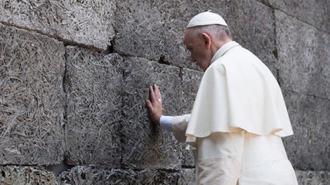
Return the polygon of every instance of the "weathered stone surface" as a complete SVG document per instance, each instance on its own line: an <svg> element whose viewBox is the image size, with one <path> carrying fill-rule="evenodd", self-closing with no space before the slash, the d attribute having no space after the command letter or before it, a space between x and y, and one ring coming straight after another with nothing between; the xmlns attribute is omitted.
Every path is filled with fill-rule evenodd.
<svg viewBox="0 0 330 185"><path fill-rule="evenodd" d="M25 29L25 31L0 24L0 164L35 165L46 165L51 172L35 167L0 166L0 184L162 184L193 184L195 180L194 160L191 153L185 150L185 145L178 144L171 133L149 122L145 102L148 97L148 86L157 83L163 93L164 115L176 115L190 113L202 73L199 68L189 61L189 54L184 45L183 40L185 28L190 18L202 11L210 10L221 14L229 24L235 40L254 53L268 66L279 81L283 89L295 135L284 139L288 155L294 166L300 184L329 184L330 152L329 124L330 100L330 74L329 1L325 0L301 2L297 0L289 1L278 0L198 1L179 0L139 1L130 0L118 1L111 0L91 1L52 0L26 1L4 0L0 2L0 22L6 25L11 25ZM110 47L108 53L117 52L123 56L131 56L124 61L119 55L111 54L106 57L91 51L99 51L105 49L112 39L115 47ZM90 51L76 47L67 47L67 65L65 69L64 44L48 37L63 41L65 45L72 44L91 49ZM70 171L65 171L54 181L55 176L64 170ZM77 165L72 169L66 163ZM299 171L301 170L326 170L324 171ZM161 65L156 62L173 65ZM42 36L38 32L50 37ZM63 92L64 84L66 96ZM85 165L90 167L76 166Z"/></svg>
<svg viewBox="0 0 330 185"><path fill-rule="evenodd" d="M63 185L67 184L76 185L99 184L106 185L121 184L119 185L130 184L144 184L148 185L153 184L178 184L179 173L175 172L171 172L154 170L147 169L149 170L134 171L130 169L126 170L120 169L105 170L93 168L89 167L78 166L71 169L70 172L66 172L62 173L60 177L57 180L58 184Z"/></svg>
<svg viewBox="0 0 330 185"><path fill-rule="evenodd" d="M301 92L305 94L310 94L330 99L330 34L323 33L311 26L281 12L276 11L277 41L278 46L279 64L280 71L279 72L279 80L282 88Z"/></svg>
<svg viewBox="0 0 330 185"><path fill-rule="evenodd" d="M195 183L195 169L183 169L178 172L170 172L154 170L144 170L138 171L118 169L112 169L106 170L102 169L98 169L91 167L77 166L68 171L63 172L57 179L51 172L48 172L41 168L35 167L0 166L0 184L4 185L21 184L32 185L36 184L53 185L57 184L60 185L65 185L69 184L74 185L101 184L107 185L114 184L169 184L190 185ZM307 171L295 170L299 185L329 185L330 175L329 171Z"/></svg>
<svg viewBox="0 0 330 185"><path fill-rule="evenodd" d="M195 161L192 151L188 149L187 148L188 145L184 143L185 144L181 144L182 158L182 166L185 167L194 167L195 165Z"/></svg>
<svg viewBox="0 0 330 185"><path fill-rule="evenodd" d="M298 184L301 185L326 185L330 184L330 172L328 171L305 171L295 170L298 181Z"/></svg>
<svg viewBox="0 0 330 185"><path fill-rule="evenodd" d="M183 169L178 173L180 173L180 177L178 183L178 185L190 185L195 184L195 169Z"/></svg>
<svg viewBox="0 0 330 185"><path fill-rule="evenodd" d="M111 0L97 1L72 1L68 0L52 1L43 0L35 2L36 1L26 1L4 0L0 2L0 21L1 21L34 30L40 31L45 34L71 41L96 47L102 49L106 49L107 45L110 45L110 41L115 35L111 22L115 6L115 1Z"/></svg>
<svg viewBox="0 0 330 185"><path fill-rule="evenodd" d="M232 32L234 40L238 41L241 45L249 50L261 59L270 69L275 77L277 76L277 71L276 73L277 65L276 34L275 33L275 17L272 9L254 0L242 0L238 1L226 1L225 4L228 7L224 9L224 17L230 28ZM218 9L222 10L223 6Z"/></svg>
<svg viewBox="0 0 330 185"><path fill-rule="evenodd" d="M294 133L294 135L283 139L285 144L288 156L295 169L304 170L330 170L330 130L329 126L330 122L330 100L302 94L290 91L284 91L284 94Z"/></svg>
<svg viewBox="0 0 330 185"><path fill-rule="evenodd" d="M122 130L123 136L123 165L126 167L138 169L146 168L169 169L177 169L181 167L180 154L180 148L171 133L155 125L149 121L145 100L149 98L148 91L150 85L157 84L160 89L162 94L163 110L163 115L168 115L181 114L180 110L181 92L182 92L181 85L180 71L179 68L165 65L162 65L139 58L127 58L124 63L123 67L124 75L124 109L123 107L125 119Z"/></svg>
<svg viewBox="0 0 330 185"><path fill-rule="evenodd" d="M66 47L66 55L67 61L65 81L65 90L67 94L67 122L65 127L66 131L66 138L67 162L72 165L81 164L79 165L94 164L99 166L114 167L119 167L121 158L120 126L122 119L122 73L118 67L117 63L121 63L123 60L118 54L110 54L106 56L76 47Z"/></svg>
<svg viewBox="0 0 330 185"><path fill-rule="evenodd" d="M203 74L203 72L198 71L184 68L182 71L182 79L183 79L182 83L183 89L182 102L182 106L181 108L185 114L187 114L191 113L195 99L197 93Z"/></svg>
<svg viewBox="0 0 330 185"><path fill-rule="evenodd" d="M311 25L324 31L329 33L330 27L329 16L330 18L330 13L329 9L330 5L330 1L326 0L308 0L310 1L294 0L287 1L285 0L260 0L267 4L271 5L271 7L284 12L289 15L290 15Z"/></svg>
<svg viewBox="0 0 330 185"><path fill-rule="evenodd" d="M187 14L186 3L175 0L165 1L164 0L158 1L143 1L143 2L131 0L125 0L118 4L117 5L116 14L114 22L114 26L117 32L115 43L115 50L132 56L145 57L150 60L160 60L162 57L162 62L173 64L179 66L194 66L189 62L187 60L188 52L183 44L183 35L186 24L188 20Z"/></svg>
<svg viewBox="0 0 330 185"><path fill-rule="evenodd" d="M245 47L253 52L258 56L268 65L275 74L276 53L275 42L274 16L271 9L261 3L254 1L203 1L190 1L180 0L144 2L143 3L131 0L126 0L116 6L117 7L114 26L117 32L115 43L115 50L119 52L134 56L145 57L152 60L158 60L163 57L169 63L178 66L199 69L189 61L189 54L184 45L183 41L185 28L190 19L198 13L206 10L210 10L222 14L227 21L234 35L234 39L238 41Z"/></svg>
<svg viewBox="0 0 330 185"><path fill-rule="evenodd" d="M3 185L22 185L20 184L29 185L34 185L38 184L47 185L55 185L56 183L56 177L51 173L39 168L33 167L27 167L7 166L0 166L0 184Z"/></svg>
<svg viewBox="0 0 330 185"><path fill-rule="evenodd" d="M199 71L184 68L182 71L182 80L183 78L182 84L183 88L182 99L182 105L181 109L183 110L184 114L190 114L192 110L195 99L203 73ZM186 149L187 145L186 144L182 144L182 166L187 166L192 167L195 165L195 161L193 155L191 151Z"/></svg>
<svg viewBox="0 0 330 185"><path fill-rule="evenodd" d="M18 29L0 24L0 111L0 164L25 164L34 165L53 164L63 160L64 146L64 135L62 131L64 104L63 100L64 96L62 84L65 66L64 47L62 43L50 38L35 33L31 33Z"/></svg>

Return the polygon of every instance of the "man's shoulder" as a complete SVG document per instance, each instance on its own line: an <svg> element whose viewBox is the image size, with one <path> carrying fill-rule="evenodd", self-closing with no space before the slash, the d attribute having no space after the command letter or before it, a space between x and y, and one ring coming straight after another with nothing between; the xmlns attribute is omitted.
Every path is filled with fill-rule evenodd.
<svg viewBox="0 0 330 185"><path fill-rule="evenodd" d="M256 55L247 49L243 47L239 47L235 48L231 51L230 51L225 55L222 57L222 61L223 65L228 67L231 66L235 67L237 65L245 65L254 64L262 62Z"/></svg>

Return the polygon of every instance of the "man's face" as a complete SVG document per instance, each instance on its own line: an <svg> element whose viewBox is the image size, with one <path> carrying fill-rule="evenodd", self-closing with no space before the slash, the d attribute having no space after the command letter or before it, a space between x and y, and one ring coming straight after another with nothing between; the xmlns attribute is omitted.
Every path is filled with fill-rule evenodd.
<svg viewBox="0 0 330 185"><path fill-rule="evenodd" d="M210 65L210 61L211 59L208 55L204 40L203 41L202 37L192 34L192 33L191 29L187 29L185 33L185 44L187 48L190 52L191 56L191 60L192 62L196 62L199 67L205 71L208 67Z"/></svg>

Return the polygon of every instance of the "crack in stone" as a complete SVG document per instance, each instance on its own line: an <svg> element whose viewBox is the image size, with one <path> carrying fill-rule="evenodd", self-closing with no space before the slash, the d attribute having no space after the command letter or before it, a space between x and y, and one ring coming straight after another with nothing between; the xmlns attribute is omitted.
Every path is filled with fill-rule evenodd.
<svg viewBox="0 0 330 185"><path fill-rule="evenodd" d="M62 38L56 35L53 35L47 34L41 31L36 29L32 29L14 24L2 21L0 21L1 24L8 26L15 27L15 28L24 30L40 34L41 35L46 36L50 38L52 38L61 42L65 45L63 46L70 46L68 45L75 46L76 46L100 53L104 52L104 50L91 45L88 45L72 41Z"/></svg>

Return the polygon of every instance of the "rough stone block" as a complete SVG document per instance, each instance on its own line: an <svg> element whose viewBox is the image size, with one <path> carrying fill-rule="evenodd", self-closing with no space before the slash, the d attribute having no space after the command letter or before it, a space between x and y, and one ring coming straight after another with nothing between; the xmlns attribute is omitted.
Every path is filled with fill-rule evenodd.
<svg viewBox="0 0 330 185"><path fill-rule="evenodd" d="M226 8L220 7L219 9L223 11L224 17L231 30L234 39L244 47L249 50L257 56L269 67L275 77L277 76L277 57L276 42L275 21L275 17L272 9L268 7L261 3L254 0L242 0L238 1L225 1Z"/></svg>
<svg viewBox="0 0 330 185"><path fill-rule="evenodd" d="M180 177L178 183L178 185L190 185L195 184L196 177L195 173L195 169L183 169L178 173L180 173Z"/></svg>
<svg viewBox="0 0 330 185"><path fill-rule="evenodd" d="M62 173L57 179L57 184L62 185L70 184L73 185L96 184L102 184L106 185L115 184L171 184L188 185L195 184L195 169L183 169L178 172L170 172L154 170L144 170L138 171L118 169L105 170L101 169L97 169L90 167L78 166L71 169L70 171ZM326 171L305 171L295 170L299 185L325 185L329 184L329 177L330 173ZM39 177L46 177L54 184L54 178L51 174L43 172ZM9 182L8 181L0 181L1 182ZM14 181L17 182L22 182L20 181ZM6 171L6 176L8 173Z"/></svg>
<svg viewBox="0 0 330 185"><path fill-rule="evenodd" d="M277 41L278 45L279 65L280 70L279 73L279 80L282 88L290 90L302 92L302 93L315 95L321 97L330 99L330 35L322 32L311 26L281 12L276 11Z"/></svg>
<svg viewBox="0 0 330 185"><path fill-rule="evenodd" d="M63 172L57 180L58 184L62 185L69 184L75 185L92 184L98 184L107 185L118 184L122 185L127 184L147 184L145 185L154 184L178 184L179 173L175 172L171 172L154 170L148 169L149 170L134 171L130 169L126 170L120 169L105 170L88 167L78 166L73 168L68 172Z"/></svg>
<svg viewBox="0 0 330 185"><path fill-rule="evenodd" d="M187 148L187 144L182 144L182 166L185 167L194 167L195 165L195 161L192 151L185 149Z"/></svg>
<svg viewBox="0 0 330 185"><path fill-rule="evenodd" d="M67 94L67 110L66 137L67 163L73 165L80 164L84 165L89 164L94 164L99 166L114 167L119 167L121 158L120 126L122 119L122 73L116 63L120 63L124 60L117 54L111 54L104 56L100 54L76 47L70 46L66 48L66 55L67 61L65 81L65 90Z"/></svg>
<svg viewBox="0 0 330 185"><path fill-rule="evenodd" d="M33 167L27 167L7 166L0 166L0 184L3 185L18 185L22 184L27 185L34 185L38 184L47 185L55 185L56 183L56 177L51 173L39 168Z"/></svg>
<svg viewBox="0 0 330 185"><path fill-rule="evenodd" d="M290 91L284 91L285 98L293 129L294 135L283 139L285 144L288 156L295 169L304 170L330 170L330 130L329 126L330 122L330 100L302 94Z"/></svg>
<svg viewBox="0 0 330 185"><path fill-rule="evenodd" d="M227 21L233 33L236 40L260 57L271 69L275 73L276 54L275 41L274 16L271 9L261 3L254 1L204 1L190 1L166 0L147 2L140 2L131 0L127 0L117 5L116 15L114 22L114 26L117 32L115 43L115 50L119 52L134 56L145 57L151 60L158 60L169 63L176 66L199 69L189 61L189 53L186 49L183 41L185 29L190 19L198 13L208 10L221 14Z"/></svg>
<svg viewBox="0 0 330 185"><path fill-rule="evenodd" d="M64 95L62 85L65 67L64 44L55 40L35 33L31 33L18 29L0 24L0 111L0 164L15 164L20 165L24 164L33 165L54 164L63 160L64 146L64 135L62 130L64 106Z"/></svg>
<svg viewBox="0 0 330 185"><path fill-rule="evenodd" d="M326 0L312 0L308 1L294 0L289 1L283 0L261 0L265 3L268 4L275 9L285 12L285 13L305 22L311 25L324 31L329 33L330 27L329 19L330 15L329 6L330 8L330 1Z"/></svg>
<svg viewBox="0 0 330 185"><path fill-rule="evenodd" d="M150 60L159 60L160 62L173 64L177 66L195 66L187 61L188 52L183 44L184 29L188 20L185 14L187 13L185 9L187 4L175 0L165 1L164 0L158 1L146 1L140 2L132 0L125 0L118 4L117 3L116 15L114 21L114 26L117 33L115 41L115 50L133 56L144 57Z"/></svg>
<svg viewBox="0 0 330 185"><path fill-rule="evenodd" d="M330 184L330 172L328 171L305 171L295 170L298 181L298 184L301 185L325 185Z"/></svg>
<svg viewBox="0 0 330 185"><path fill-rule="evenodd" d="M70 171L62 173L57 179L57 184L62 185L70 184L73 185L96 184L102 184L106 185L115 184L169 184L190 185L195 183L195 169L184 169L177 172L171 172L152 170L144 170L138 171L118 169L105 170L88 167L78 166L71 169ZM325 171L305 171L295 170L299 185L325 185L329 184L329 177L330 173ZM47 174L50 178L52 183L54 177L51 176L51 174Z"/></svg>
<svg viewBox="0 0 330 185"><path fill-rule="evenodd" d="M122 130L123 136L123 165L128 168L135 169L149 168L158 169L177 169L181 167L180 152L180 147L171 132L165 130L157 126L150 122L145 104L145 100L149 98L149 85L157 84L160 89L162 94L163 110L163 115L168 115L181 114L180 110L181 102L181 96L182 88L179 68L165 65L161 65L144 59L136 58L127 58L123 64L124 78L124 108L123 108L125 119Z"/></svg>
<svg viewBox="0 0 330 185"><path fill-rule="evenodd" d="M107 45L110 45L110 41L115 35L111 22L115 6L115 1L111 0L99 1L72 1L68 0L52 1L43 0L35 2L36 1L27 1L5 0L0 2L0 21L1 21L30 29L39 31L45 34L55 37L59 37L66 40L102 49L106 49Z"/></svg>
<svg viewBox="0 0 330 185"><path fill-rule="evenodd" d="M184 68L182 71L182 77L183 81L182 84L183 88L182 103L182 108L185 114L187 114L191 113L197 92L202 78L204 73L199 71L188 69Z"/></svg>
<svg viewBox="0 0 330 185"><path fill-rule="evenodd" d="M184 114L188 114L191 113L195 99L199 86L201 79L202 79L203 73L199 71L188 69L183 69L182 72L182 77L183 81L182 83L183 89L182 102L182 106L181 108L184 112ZM187 166L192 167L195 165L195 161L193 155L191 151L184 149L188 146L186 144L182 144L182 166Z"/></svg>

